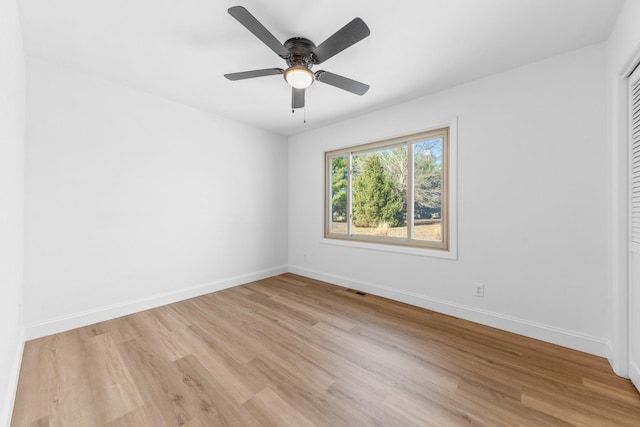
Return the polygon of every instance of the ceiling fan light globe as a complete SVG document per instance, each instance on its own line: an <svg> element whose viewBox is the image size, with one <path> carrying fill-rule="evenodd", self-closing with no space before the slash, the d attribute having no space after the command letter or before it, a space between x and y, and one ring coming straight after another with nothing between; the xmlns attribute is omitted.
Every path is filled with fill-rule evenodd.
<svg viewBox="0 0 640 427"><path fill-rule="evenodd" d="M285 71L285 80L293 87L297 89L304 89L308 87L313 83L314 79L314 75L308 68L302 67L291 67Z"/></svg>

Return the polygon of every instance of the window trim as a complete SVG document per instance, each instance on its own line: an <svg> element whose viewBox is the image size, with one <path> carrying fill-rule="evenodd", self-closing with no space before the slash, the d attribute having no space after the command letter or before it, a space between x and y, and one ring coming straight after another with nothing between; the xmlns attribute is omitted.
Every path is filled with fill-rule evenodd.
<svg viewBox="0 0 640 427"><path fill-rule="evenodd" d="M457 117L422 130L406 132L378 140L327 151L324 154L325 187L324 196L324 234L321 243L351 247L450 259L457 259ZM411 239L413 232L413 221L407 221L408 237L404 238L378 236L358 235L351 234L351 218L347 223L347 234L331 233L331 217L332 179L330 158L342 155L348 155L350 172L352 168L352 155L370 151L383 147L387 148L395 145L406 146L408 150L407 189L413 188L413 157L414 153L413 144L424 140L430 136L435 136L446 132L447 141L443 146L443 162L445 166L443 172L442 228L443 238L442 242L424 241ZM352 215L352 174L349 172L347 194L347 212ZM407 218L414 218L414 194L411 190L411 200L407 200Z"/></svg>

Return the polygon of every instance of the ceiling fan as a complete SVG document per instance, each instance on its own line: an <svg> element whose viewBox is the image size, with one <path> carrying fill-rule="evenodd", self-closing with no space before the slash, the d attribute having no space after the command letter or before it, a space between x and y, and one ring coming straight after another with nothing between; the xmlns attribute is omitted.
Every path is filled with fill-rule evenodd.
<svg viewBox="0 0 640 427"><path fill-rule="evenodd" d="M229 14L231 15L279 56L287 62L288 69L272 68L225 74L226 78L233 81L272 75L284 75L285 80L292 86L292 109L302 108L305 104L305 89L316 80L358 95L364 95L369 89L368 85L327 71L321 70L315 72L311 71L312 66L323 62L370 35L370 30L361 18L355 18L318 46L306 38L298 37L290 38L282 45L251 13L241 6L235 6L228 9Z"/></svg>

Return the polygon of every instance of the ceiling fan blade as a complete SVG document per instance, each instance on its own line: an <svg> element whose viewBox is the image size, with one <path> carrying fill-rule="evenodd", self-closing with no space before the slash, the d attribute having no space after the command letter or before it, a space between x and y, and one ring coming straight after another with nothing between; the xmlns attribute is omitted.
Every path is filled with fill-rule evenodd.
<svg viewBox="0 0 640 427"><path fill-rule="evenodd" d="M283 58L289 57L290 53L272 34L249 12L243 6L235 6L228 9L228 13L234 17L237 20L259 39L278 55Z"/></svg>
<svg viewBox="0 0 640 427"><path fill-rule="evenodd" d="M318 64L325 61L344 50L370 35L370 31L368 27L361 18L355 18L315 48L313 52L316 64Z"/></svg>
<svg viewBox="0 0 640 427"><path fill-rule="evenodd" d="M319 81L358 95L364 95L369 89L369 85L344 77L333 73L322 70L315 73L316 79Z"/></svg>
<svg viewBox="0 0 640 427"><path fill-rule="evenodd" d="M228 79L233 81L246 79L258 77L274 75L283 74L284 70L277 68L268 68L270 69L265 69L248 71L235 73L225 74L224 76Z"/></svg>
<svg viewBox="0 0 640 427"><path fill-rule="evenodd" d="M303 108L305 104L305 89L297 89L292 87L292 109Z"/></svg>

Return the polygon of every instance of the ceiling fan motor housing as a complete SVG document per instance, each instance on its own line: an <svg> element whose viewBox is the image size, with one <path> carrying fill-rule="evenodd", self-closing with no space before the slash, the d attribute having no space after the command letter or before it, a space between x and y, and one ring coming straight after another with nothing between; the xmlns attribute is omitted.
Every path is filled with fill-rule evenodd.
<svg viewBox="0 0 640 427"><path fill-rule="evenodd" d="M295 37L287 40L284 44L285 47L290 53L289 57L285 58L289 67L305 67L310 69L315 62L313 56L313 49L315 49L315 44L306 38L299 37Z"/></svg>
<svg viewBox="0 0 640 427"><path fill-rule="evenodd" d="M310 70L314 63L313 50L316 47L314 43L305 38L299 37L295 37L288 40L283 45L291 54L285 59L289 67L284 73L284 79L290 84L295 87L302 88L309 86L316 78ZM301 81L296 84L296 79Z"/></svg>

